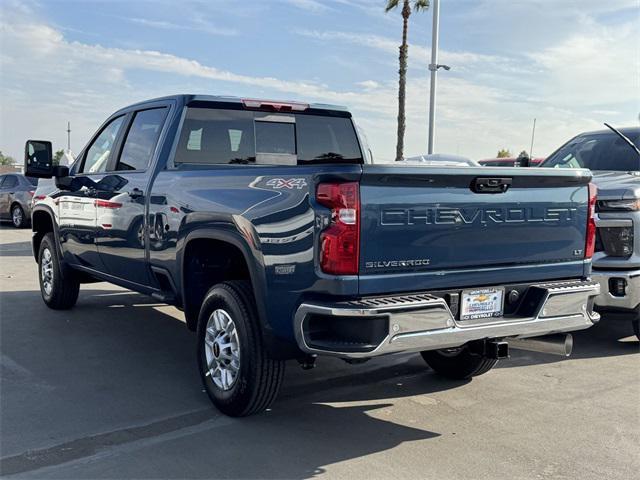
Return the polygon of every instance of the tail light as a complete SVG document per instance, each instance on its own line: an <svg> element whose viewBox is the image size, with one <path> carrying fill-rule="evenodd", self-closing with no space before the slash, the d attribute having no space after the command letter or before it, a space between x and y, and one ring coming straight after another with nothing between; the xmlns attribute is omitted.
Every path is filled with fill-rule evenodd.
<svg viewBox="0 0 640 480"><path fill-rule="evenodd" d="M97 207L109 209L118 209L122 207L122 203L109 201L107 200L95 200L94 202L94 206Z"/></svg>
<svg viewBox="0 0 640 480"><path fill-rule="evenodd" d="M31 190L27 192L29 193L28 194L32 197L34 196L35 192L35 190Z"/></svg>
<svg viewBox="0 0 640 480"><path fill-rule="evenodd" d="M588 186L589 199L588 204L588 214L585 249L585 259L591 259L594 253L596 240L596 231L595 214L597 194L597 188L595 184L591 183Z"/></svg>
<svg viewBox="0 0 640 480"><path fill-rule="evenodd" d="M320 204L331 209L331 223L321 234L320 266L323 272L336 275L358 275L359 255L360 210L359 185L356 181L347 183L324 183L318 185L316 199Z"/></svg>

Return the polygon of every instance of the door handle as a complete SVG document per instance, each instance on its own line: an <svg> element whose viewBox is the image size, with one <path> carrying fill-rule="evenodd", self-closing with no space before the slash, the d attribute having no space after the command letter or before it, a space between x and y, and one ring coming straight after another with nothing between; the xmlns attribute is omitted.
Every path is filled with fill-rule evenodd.
<svg viewBox="0 0 640 480"><path fill-rule="evenodd" d="M144 195L142 190L138 188L134 188L129 192L129 196L134 199L142 197Z"/></svg>

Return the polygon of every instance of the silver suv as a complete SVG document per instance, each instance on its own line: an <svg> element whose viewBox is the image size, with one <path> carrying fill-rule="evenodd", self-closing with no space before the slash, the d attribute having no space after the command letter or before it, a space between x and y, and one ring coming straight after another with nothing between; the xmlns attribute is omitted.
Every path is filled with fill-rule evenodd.
<svg viewBox="0 0 640 480"><path fill-rule="evenodd" d="M31 207L32 201L37 185L37 179L19 174L15 173L0 174L0 221L11 221L16 228L23 228L30 224L31 216Z"/></svg>
<svg viewBox="0 0 640 480"><path fill-rule="evenodd" d="M593 278L601 284L601 293L596 299L596 308L607 313L607 317L621 317L632 321L636 335L640 339L640 152L640 127L618 129L611 129L580 134L558 149L543 163L541 167L563 168L584 167L592 170L598 190L596 225L597 225L596 250L593 259Z"/></svg>

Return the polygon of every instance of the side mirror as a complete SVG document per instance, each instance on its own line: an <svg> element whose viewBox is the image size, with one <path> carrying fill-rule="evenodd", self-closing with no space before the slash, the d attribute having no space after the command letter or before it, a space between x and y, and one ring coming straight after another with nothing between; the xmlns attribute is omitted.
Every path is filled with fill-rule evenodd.
<svg viewBox="0 0 640 480"><path fill-rule="evenodd" d="M52 150L52 143L48 141L28 140L25 146L24 175L39 178L52 178L54 175L54 170Z"/></svg>

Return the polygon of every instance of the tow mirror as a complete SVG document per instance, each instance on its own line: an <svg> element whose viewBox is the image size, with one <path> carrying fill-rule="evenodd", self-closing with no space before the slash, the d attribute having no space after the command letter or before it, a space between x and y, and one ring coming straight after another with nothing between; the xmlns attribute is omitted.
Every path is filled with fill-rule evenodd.
<svg viewBox="0 0 640 480"><path fill-rule="evenodd" d="M25 147L24 174L27 176L39 178L52 178L54 175L54 169L52 151L52 143L48 141L32 140L27 140Z"/></svg>

